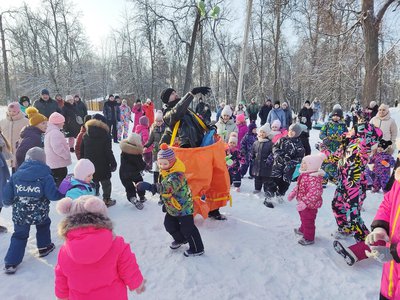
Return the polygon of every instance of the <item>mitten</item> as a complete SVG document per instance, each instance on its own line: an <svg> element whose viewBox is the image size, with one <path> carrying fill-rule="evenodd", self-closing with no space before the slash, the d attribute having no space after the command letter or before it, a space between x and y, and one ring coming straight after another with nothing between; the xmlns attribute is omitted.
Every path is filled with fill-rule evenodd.
<svg viewBox="0 0 400 300"><path fill-rule="evenodd" d="M380 241L380 240L388 242L389 241L389 237L385 229L384 229L380 227L376 227L372 232L368 234L365 240L365 243L368 245L372 245L378 241Z"/></svg>
<svg viewBox="0 0 400 300"><path fill-rule="evenodd" d="M306 123L307 122L307 118L306 117L302 117L301 120L302 123Z"/></svg>
<svg viewBox="0 0 400 300"><path fill-rule="evenodd" d="M296 188L292 190L293 191L289 193L288 197L288 201L292 201L296 196Z"/></svg>
<svg viewBox="0 0 400 300"><path fill-rule="evenodd" d="M157 185L155 184L151 184L147 182L138 182L136 185L137 190L140 191L149 191L154 195L157 191Z"/></svg>
<svg viewBox="0 0 400 300"><path fill-rule="evenodd" d="M393 258L390 252L390 248L388 248L384 246L372 246L370 247L371 251L370 252L366 250L365 253L367 257L372 258L382 263L388 262L392 260Z"/></svg>
<svg viewBox="0 0 400 300"><path fill-rule="evenodd" d="M231 158L232 155L227 155L225 158L225 159L227 166L232 166L233 164L233 160Z"/></svg>
<svg viewBox="0 0 400 300"><path fill-rule="evenodd" d="M304 210L308 207L307 206L303 201L299 201L297 205L297 209L299 212Z"/></svg>
<svg viewBox="0 0 400 300"><path fill-rule="evenodd" d="M381 163L384 167L390 167L390 165L386 160L382 160Z"/></svg>
<svg viewBox="0 0 400 300"><path fill-rule="evenodd" d="M201 93L199 94L205 95L209 94L211 92L211 88L209 87L196 87L191 90L191 93L194 95Z"/></svg>

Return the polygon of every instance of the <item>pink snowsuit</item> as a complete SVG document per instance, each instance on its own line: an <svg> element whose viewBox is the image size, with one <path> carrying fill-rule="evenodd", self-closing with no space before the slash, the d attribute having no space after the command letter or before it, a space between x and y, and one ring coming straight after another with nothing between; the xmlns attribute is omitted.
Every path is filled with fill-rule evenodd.
<svg viewBox="0 0 400 300"><path fill-rule="evenodd" d="M143 145L145 145L149 139L149 127L145 125L139 124L136 127L135 132L141 136L142 144ZM149 171L152 167L152 155L153 145L151 145L143 152L143 156L145 163L146 161L147 169L149 169Z"/></svg>
<svg viewBox="0 0 400 300"><path fill-rule="evenodd" d="M141 118L145 113L141 104L135 103L132 108L132 113L135 115L134 122L133 132L135 132L136 127L139 123L140 116Z"/></svg>
<svg viewBox="0 0 400 300"><path fill-rule="evenodd" d="M383 264L383 268L380 291L381 295L388 299L400 299L400 222L399 218L400 214L400 183L396 180L393 185L391 190L385 194L384 198L377 212L371 227L373 229L379 227L385 229L390 238L390 242L386 244L386 247L390 247L390 251L394 259L389 262Z"/></svg>
<svg viewBox="0 0 400 300"><path fill-rule="evenodd" d="M238 132L238 144L237 144L240 151L241 146L241 142L243 138L247 132L248 131L248 127L247 127L246 123L240 123L242 124L237 124Z"/></svg>
<svg viewBox="0 0 400 300"><path fill-rule="evenodd" d="M135 256L131 251L129 244L125 243L124 239L119 236L114 237L111 230L104 228L98 228L92 226L76 228L71 230L66 234L66 241L59 251L58 260L55 270L55 293L58 298L67 298L70 300L91 300L128 299L127 290L127 285L131 291L135 289L141 285L143 278L136 260Z"/></svg>

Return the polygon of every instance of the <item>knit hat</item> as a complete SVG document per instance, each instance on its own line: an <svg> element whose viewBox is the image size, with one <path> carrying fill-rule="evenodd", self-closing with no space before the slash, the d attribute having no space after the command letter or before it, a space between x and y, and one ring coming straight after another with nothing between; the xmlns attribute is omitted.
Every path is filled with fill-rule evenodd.
<svg viewBox="0 0 400 300"><path fill-rule="evenodd" d="M163 121L163 114L161 110L157 110L155 114L155 121Z"/></svg>
<svg viewBox="0 0 400 300"><path fill-rule="evenodd" d="M138 146L142 146L141 136L139 134L135 133L130 133L127 139L128 143L134 145Z"/></svg>
<svg viewBox="0 0 400 300"><path fill-rule="evenodd" d="M19 102L21 105L26 101L30 104L30 100L29 97L25 96L21 96L23 97L20 97Z"/></svg>
<svg viewBox="0 0 400 300"><path fill-rule="evenodd" d="M165 142L160 145L160 149L157 155L157 159L165 159L169 162L170 166L171 166L175 163L176 159L174 151L170 148L168 146Z"/></svg>
<svg viewBox="0 0 400 300"><path fill-rule="evenodd" d="M303 103L305 104L309 104L310 105L311 104L309 100L307 100Z"/></svg>
<svg viewBox="0 0 400 300"><path fill-rule="evenodd" d="M44 121L47 121L47 119L44 115L40 114L38 110L36 108L32 107L28 107L26 110L26 114L27 114L29 120L29 124L32 126L35 126L39 124Z"/></svg>
<svg viewBox="0 0 400 300"><path fill-rule="evenodd" d="M295 136L293 137L297 137L300 136L300 135L302 131L302 129L300 125L296 123L289 126L289 131L293 131L295 132Z"/></svg>
<svg viewBox="0 0 400 300"><path fill-rule="evenodd" d="M280 101L276 100L275 102L274 100L274 105L278 104L279 105L280 105Z"/></svg>
<svg viewBox="0 0 400 300"><path fill-rule="evenodd" d="M271 128L269 123L266 123L257 130L260 132L262 131L266 133L266 135L269 135L271 131Z"/></svg>
<svg viewBox="0 0 400 300"><path fill-rule="evenodd" d="M273 121L271 125L271 128L275 126L276 127L281 128L281 124L280 120L277 119Z"/></svg>
<svg viewBox="0 0 400 300"><path fill-rule="evenodd" d="M245 116L244 114L240 114L236 116L236 121L239 123L244 123L245 121Z"/></svg>
<svg viewBox="0 0 400 300"><path fill-rule="evenodd" d="M388 141L381 139L378 146L379 147L383 148L385 151L391 144L392 146L392 141Z"/></svg>
<svg viewBox="0 0 400 300"><path fill-rule="evenodd" d="M149 121L148 117L144 116L142 116L141 118L140 116L139 123L140 125L147 126L149 125Z"/></svg>
<svg viewBox="0 0 400 300"><path fill-rule="evenodd" d="M342 108L340 104L336 104L333 106L333 110L338 109L342 109Z"/></svg>
<svg viewBox="0 0 400 300"><path fill-rule="evenodd" d="M18 102L11 102L8 106L8 108L9 110L13 110L19 112L21 110L20 105Z"/></svg>
<svg viewBox="0 0 400 300"><path fill-rule="evenodd" d="M75 165L74 172L74 177L79 180L83 181L90 175L95 173L95 167L92 162L88 159L83 159L85 158L78 160L77 164Z"/></svg>
<svg viewBox="0 0 400 300"><path fill-rule="evenodd" d="M46 157L45 153L43 149L39 147L33 147L27 151L25 156L25 160L28 160L39 161L43 163L46 163Z"/></svg>
<svg viewBox="0 0 400 300"><path fill-rule="evenodd" d="M232 111L229 105L225 105L222 111L221 112L221 116L227 115L227 116L231 117L232 115Z"/></svg>
<svg viewBox="0 0 400 300"><path fill-rule="evenodd" d="M235 143L237 146L238 142L238 138L235 136L233 136L231 135L228 141L228 143Z"/></svg>
<svg viewBox="0 0 400 300"><path fill-rule="evenodd" d="M49 91L47 89L43 89L42 88L41 95L49 95Z"/></svg>
<svg viewBox="0 0 400 300"><path fill-rule="evenodd" d="M91 119L95 119L101 121L106 124L107 124L107 119L102 115L97 113L91 117L93 118Z"/></svg>
<svg viewBox="0 0 400 300"><path fill-rule="evenodd" d="M381 104L379 107L379 109L383 109L387 111L389 111L389 106L386 104Z"/></svg>
<svg viewBox="0 0 400 300"><path fill-rule="evenodd" d="M326 158L327 158L325 154L321 153L317 153L319 154L308 155L303 158L302 162L304 162L307 166L307 172L313 171L317 171L320 169L323 162Z"/></svg>
<svg viewBox="0 0 400 300"><path fill-rule="evenodd" d="M238 133L234 131L230 133L229 137L234 137L238 138Z"/></svg>
<svg viewBox="0 0 400 300"><path fill-rule="evenodd" d="M114 97L113 93L112 95L111 93L108 97L109 100L111 97Z"/></svg>
<svg viewBox="0 0 400 300"><path fill-rule="evenodd" d="M248 126L248 132L249 134L252 133L253 129L257 128L257 125L255 123L251 122Z"/></svg>
<svg viewBox="0 0 400 300"><path fill-rule="evenodd" d="M114 98L115 100L120 99L120 96L116 95Z"/></svg>
<svg viewBox="0 0 400 300"><path fill-rule="evenodd" d="M171 88L166 88L168 89L163 90L160 97L163 103L167 104L169 101L170 96L175 90Z"/></svg>
<svg viewBox="0 0 400 300"><path fill-rule="evenodd" d="M57 211L61 214L70 216L78 214L83 214L87 213L100 214L107 217L107 208L105 204L102 200L97 197L90 195L85 195L73 200L69 197L61 199L56 206Z"/></svg>
<svg viewBox="0 0 400 300"><path fill-rule="evenodd" d="M331 115L332 117L335 116L342 118L343 118L343 111L340 109L334 109Z"/></svg>
<svg viewBox="0 0 400 300"><path fill-rule="evenodd" d="M68 95L65 97L65 101L74 100L74 97L72 95Z"/></svg>
<svg viewBox="0 0 400 300"><path fill-rule="evenodd" d="M373 108L377 105L376 101L371 101L369 105L369 108Z"/></svg>
<svg viewBox="0 0 400 300"><path fill-rule="evenodd" d="M55 112L51 114L49 118L49 123L54 124L54 125L61 124L65 122L65 117L59 113L57 112Z"/></svg>
<svg viewBox="0 0 400 300"><path fill-rule="evenodd" d="M127 105L127 101L128 100L124 99L122 100L122 104Z"/></svg>

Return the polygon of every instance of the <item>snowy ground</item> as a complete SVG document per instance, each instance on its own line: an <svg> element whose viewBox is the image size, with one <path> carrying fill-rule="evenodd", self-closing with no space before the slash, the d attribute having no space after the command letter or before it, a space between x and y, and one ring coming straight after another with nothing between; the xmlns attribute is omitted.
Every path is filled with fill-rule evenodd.
<svg viewBox="0 0 400 300"><path fill-rule="evenodd" d="M262 196L253 196L253 181L247 178L243 180L240 194L232 191L233 206L220 209L228 218L226 222L207 220L196 216L196 223L201 233L205 247L205 254L199 257L187 258L183 256L184 247L175 251L169 249L170 237L163 227L163 215L156 196L147 195L148 199L143 210L139 211L126 200L123 187L119 181L118 172L114 172L112 180L113 186L113 198L117 200L117 205L109 209L109 214L115 225L115 232L129 242L136 255L143 274L147 281L146 291L141 296L131 292L128 299L310 299L378 299L382 265L372 260L363 261L351 267L347 266L343 259L333 250L331 233L337 228L330 208L335 186L329 185L324 191L324 203L317 216L316 244L306 247L299 245L292 230L300 224L295 201L278 205L273 209L265 208ZM0 299L34 300L54 299L54 280L53 271L57 257L57 250L44 259L36 257L35 229L32 228L25 256L16 274L11 276L0 273ZM369 193L364 205L365 211L362 215L367 225L371 224L376 211L382 199L382 194L373 195ZM62 242L55 232L61 217L56 213L53 202L50 214L52 221L52 236L58 250ZM4 208L0 216L0 223L6 225L12 233L11 208ZM0 235L0 256L4 257L8 247L11 233ZM318 142L318 131L311 130L311 146ZM118 145L112 144L118 164L120 151ZM391 111L396 120L400 120L400 111L396 109ZM71 173L77 159L73 155L74 163L68 168ZM151 181L151 174L145 174L145 180ZM4 109L0 113L0 118L4 118ZM349 239L347 243L352 244L355 240Z"/></svg>

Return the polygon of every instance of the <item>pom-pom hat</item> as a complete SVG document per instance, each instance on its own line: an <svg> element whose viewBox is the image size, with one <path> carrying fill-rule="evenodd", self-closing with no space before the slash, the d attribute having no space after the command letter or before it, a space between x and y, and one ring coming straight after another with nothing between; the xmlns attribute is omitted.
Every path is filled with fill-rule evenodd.
<svg viewBox="0 0 400 300"><path fill-rule="evenodd" d="M164 159L168 161L170 166L172 166L176 161L176 159L174 151L170 148L168 146L165 142L160 145L160 149L157 155L157 159Z"/></svg>
<svg viewBox="0 0 400 300"><path fill-rule="evenodd" d="M35 126L43 122L43 121L47 121L47 119L44 115L40 114L38 110L36 108L32 107L28 107L26 110L26 114L27 114L29 120L29 124L32 126Z"/></svg>
<svg viewBox="0 0 400 300"><path fill-rule="evenodd" d="M73 200L69 197L61 199L57 204L56 208L59 213L63 215L72 216L72 215L90 213L104 215L102 216L107 217L107 208L104 202L100 199L94 196L90 195L85 195Z"/></svg>

